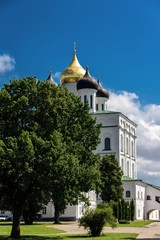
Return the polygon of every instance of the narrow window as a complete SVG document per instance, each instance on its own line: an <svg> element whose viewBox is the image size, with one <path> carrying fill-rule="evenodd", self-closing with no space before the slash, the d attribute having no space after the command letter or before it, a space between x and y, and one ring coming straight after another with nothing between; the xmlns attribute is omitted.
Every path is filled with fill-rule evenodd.
<svg viewBox="0 0 160 240"><path fill-rule="evenodd" d="M140 198L139 191L138 192L138 200Z"/></svg>
<svg viewBox="0 0 160 240"><path fill-rule="evenodd" d="M90 107L92 110L93 106L93 98L91 94L90 96Z"/></svg>
<svg viewBox="0 0 160 240"><path fill-rule="evenodd" d="M147 195L146 200L151 200L151 199L150 195Z"/></svg>
<svg viewBox="0 0 160 240"><path fill-rule="evenodd" d="M123 176L124 174L124 159L122 159L122 166Z"/></svg>
<svg viewBox="0 0 160 240"><path fill-rule="evenodd" d="M131 197L130 191L126 191L126 197L129 198Z"/></svg>
<svg viewBox="0 0 160 240"><path fill-rule="evenodd" d="M143 199L143 192L141 192L141 199Z"/></svg>
<svg viewBox="0 0 160 240"><path fill-rule="evenodd" d="M123 153L123 135L121 133L121 150Z"/></svg>
<svg viewBox="0 0 160 240"><path fill-rule="evenodd" d="M131 147L131 152L132 150L131 156L134 157L134 144L132 140Z"/></svg>
<svg viewBox="0 0 160 240"><path fill-rule="evenodd" d="M134 163L132 163L132 177L134 180Z"/></svg>
<svg viewBox="0 0 160 240"><path fill-rule="evenodd" d="M43 210L42 209L42 214L45 215L47 214L47 208L45 206Z"/></svg>
<svg viewBox="0 0 160 240"><path fill-rule="evenodd" d="M126 145L127 149L127 154L129 154L129 141L127 137L126 143L127 147Z"/></svg>
<svg viewBox="0 0 160 240"><path fill-rule="evenodd" d="M84 97L84 105L86 102L87 96L85 94Z"/></svg>
<svg viewBox="0 0 160 240"><path fill-rule="evenodd" d="M140 209L138 209L138 217L140 217Z"/></svg>
<svg viewBox="0 0 160 240"><path fill-rule="evenodd" d="M129 178L129 160L127 163L127 175Z"/></svg>
<svg viewBox="0 0 160 240"><path fill-rule="evenodd" d="M98 104L96 104L96 109L98 112Z"/></svg>
<svg viewBox="0 0 160 240"><path fill-rule="evenodd" d="M104 104L102 104L102 110L104 110Z"/></svg>
<svg viewBox="0 0 160 240"><path fill-rule="evenodd" d="M110 138L105 138L105 150L111 150L110 147Z"/></svg>

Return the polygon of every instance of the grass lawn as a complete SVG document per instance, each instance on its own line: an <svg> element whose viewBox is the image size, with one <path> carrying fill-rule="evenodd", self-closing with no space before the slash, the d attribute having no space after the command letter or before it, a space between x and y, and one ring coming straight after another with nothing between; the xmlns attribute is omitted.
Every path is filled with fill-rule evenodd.
<svg viewBox="0 0 160 240"><path fill-rule="evenodd" d="M90 237L90 236L86 234L80 235L67 235L51 236L25 236L20 238L23 240L94 240L92 239L97 240L135 240L135 239L137 236L137 234L121 233L106 233L108 234L104 234L99 237ZM4 236L0 236L0 240L8 240L9 238Z"/></svg>
<svg viewBox="0 0 160 240"><path fill-rule="evenodd" d="M143 227L149 224L155 222L150 220L146 220L144 221L134 221L129 224L121 224L117 223L117 227ZM110 226L108 223L104 226L108 226L109 227Z"/></svg>
<svg viewBox="0 0 160 240"><path fill-rule="evenodd" d="M21 226L21 235L25 235L42 234L52 234L59 233L63 233L66 232L55 228L55 225L52 224L54 223L35 223L31 225L26 225L22 223ZM0 235L9 235L11 233L12 223L7 223L7 222L5 223L0 223ZM54 227L45 227L47 226L52 226Z"/></svg>

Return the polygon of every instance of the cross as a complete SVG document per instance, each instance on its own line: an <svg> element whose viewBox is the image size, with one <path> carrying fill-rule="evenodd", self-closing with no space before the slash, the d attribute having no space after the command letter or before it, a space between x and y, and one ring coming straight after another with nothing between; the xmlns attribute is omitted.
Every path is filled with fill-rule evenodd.
<svg viewBox="0 0 160 240"><path fill-rule="evenodd" d="M76 42L74 40L74 50L76 50Z"/></svg>

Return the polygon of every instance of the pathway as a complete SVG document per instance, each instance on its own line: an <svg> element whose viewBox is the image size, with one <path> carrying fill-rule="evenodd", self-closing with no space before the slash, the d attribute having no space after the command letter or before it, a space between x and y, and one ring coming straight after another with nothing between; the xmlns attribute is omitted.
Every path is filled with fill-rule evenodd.
<svg viewBox="0 0 160 240"><path fill-rule="evenodd" d="M103 232L104 233L135 233L139 234L137 238L137 240L160 240L160 222L155 222L153 223L148 225L141 228L131 227L122 227L113 229L110 227L104 227ZM80 234L87 233L87 230L83 230L85 229L82 227L80 227L79 228L78 223L73 223L65 225L54 225L55 228L66 231L65 235L66 234Z"/></svg>

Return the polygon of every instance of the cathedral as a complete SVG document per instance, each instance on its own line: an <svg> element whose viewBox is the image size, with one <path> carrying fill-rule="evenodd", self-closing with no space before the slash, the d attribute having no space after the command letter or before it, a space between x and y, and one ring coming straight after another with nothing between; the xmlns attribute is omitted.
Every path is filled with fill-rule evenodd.
<svg viewBox="0 0 160 240"><path fill-rule="evenodd" d="M60 80L62 86L67 88L69 92L72 92L79 97L84 104L87 100L90 107L90 112L93 118L96 118L97 123L101 123L102 124L100 137L101 141L94 153L100 153L102 157L105 154L115 154L120 166L123 171L123 178L122 176L124 191L124 200L129 201L134 200L135 204L135 219L140 220L146 219L155 220L160 220L160 188L142 181L141 179L137 179L137 169L136 146L136 131L137 125L122 113L111 111L107 108L107 103L109 100L109 92L101 85L99 77L96 81L90 74L87 65L86 70L79 64L76 54L76 50L74 49L73 59L68 67L62 72ZM66 220L76 220L84 214L85 207L83 202L79 202L78 205L72 206L69 205L61 217ZM42 215L44 219L52 219L54 216L54 208L52 202L50 202L43 211ZM86 194L90 201L90 208L95 208L97 204L100 200L96 198L96 194L93 190ZM59 85L53 80L51 70L47 80L53 85ZM5 214L10 215L7 211Z"/></svg>
<svg viewBox="0 0 160 240"><path fill-rule="evenodd" d="M87 66L85 70L80 64L77 58L75 48L74 50L73 59L68 67L62 72L60 80L62 86L67 88L69 92L72 92L80 98L84 104L87 100L90 107L90 112L93 118L96 118L97 122L102 124L100 137L101 141L94 153L100 153L102 157L105 154L115 154L120 166L123 170L123 174L124 200L129 201L134 200L135 204L135 219L140 220L147 219L156 220L160 220L160 188L156 186L144 182L140 179L137 179L137 169L136 146L136 132L137 124L120 112L110 111L107 107L107 103L109 99L109 92L101 85L99 77L96 81L90 74ZM76 220L82 216L84 211L84 204L80 201L79 204L75 206L69 206L62 217L68 219ZM96 195L93 191L87 194L90 200L90 208L95 208L98 202ZM54 215L53 205L50 203L46 209L50 215L50 216L46 213L46 217L53 217ZM53 80L51 70L47 80L52 84L58 84Z"/></svg>

